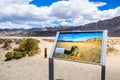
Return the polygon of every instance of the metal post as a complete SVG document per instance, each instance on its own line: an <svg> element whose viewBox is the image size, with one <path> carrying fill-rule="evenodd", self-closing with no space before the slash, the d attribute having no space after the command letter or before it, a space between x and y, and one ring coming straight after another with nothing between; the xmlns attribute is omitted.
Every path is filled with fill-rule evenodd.
<svg viewBox="0 0 120 80"><path fill-rule="evenodd" d="M44 57L47 58L47 48L45 48L44 53Z"/></svg>
<svg viewBox="0 0 120 80"><path fill-rule="evenodd" d="M105 74L106 68L105 70L106 67L102 65L101 68L102 68L101 71L101 80L105 80Z"/></svg>
<svg viewBox="0 0 120 80"><path fill-rule="evenodd" d="M53 58L49 58L49 80L54 80L54 59Z"/></svg>
<svg viewBox="0 0 120 80"><path fill-rule="evenodd" d="M105 75L106 77L105 73L106 75L106 58L107 46L107 30L104 30L103 35L104 39L103 37L102 49L102 53L101 62L102 62L101 69L101 80L105 80Z"/></svg>

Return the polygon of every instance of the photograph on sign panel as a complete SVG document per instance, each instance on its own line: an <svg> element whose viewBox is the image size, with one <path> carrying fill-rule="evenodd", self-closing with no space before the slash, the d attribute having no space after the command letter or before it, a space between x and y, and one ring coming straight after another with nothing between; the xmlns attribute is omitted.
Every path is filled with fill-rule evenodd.
<svg viewBox="0 0 120 80"><path fill-rule="evenodd" d="M101 55L102 43L102 39L103 33L101 32L65 32L67 33L63 32L65 33L59 33L59 34L56 45L53 55L53 57L58 58L70 60L77 61L87 62L100 63L101 59Z"/></svg>

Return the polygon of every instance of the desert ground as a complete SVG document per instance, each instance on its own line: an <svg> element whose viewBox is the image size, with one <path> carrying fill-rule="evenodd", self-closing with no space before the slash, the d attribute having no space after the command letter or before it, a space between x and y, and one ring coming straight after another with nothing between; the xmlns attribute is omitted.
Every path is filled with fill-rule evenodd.
<svg viewBox="0 0 120 80"><path fill-rule="evenodd" d="M51 52L51 49L53 45L53 42L46 41L43 39L54 39L54 37L31 37L40 40L39 46L40 48L40 53L32 57L26 57L16 60L15 59L8 61L3 61L5 60L5 56L3 55L7 54L5 53L11 50L4 50L2 47L2 45L0 45L0 80L49 80L48 77L48 59L49 58L44 58L44 49L47 48L48 57ZM54 74L55 80L101 80L101 66L97 65L88 64L75 62L60 60L54 59L54 70L55 76ZM112 47L116 50L110 51L112 52L107 53L106 64L106 80L120 80L120 38L109 37L108 40L108 46ZM3 37L6 38L23 38L21 37ZM16 44L12 44L13 48L15 45Z"/></svg>

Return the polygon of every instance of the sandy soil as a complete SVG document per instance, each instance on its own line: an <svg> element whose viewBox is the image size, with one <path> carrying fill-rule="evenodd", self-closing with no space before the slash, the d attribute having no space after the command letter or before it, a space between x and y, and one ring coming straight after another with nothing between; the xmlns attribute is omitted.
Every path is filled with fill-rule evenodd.
<svg viewBox="0 0 120 80"><path fill-rule="evenodd" d="M46 38L44 37L40 37L42 38L36 38L40 40L40 44L39 45L41 50L40 54L37 55L32 57L26 57L21 59L8 61L6 63L4 60L5 58L4 55L7 52L0 48L0 80L48 80L48 59L44 58L44 48L47 48L48 55L49 55L53 44L53 42L42 41L44 40L41 40ZM66 61L54 59L55 80L101 80L101 67L97 65L94 65L81 63ZM111 46L115 46L117 45L118 52L117 54L111 53L108 57L107 55L106 72L106 80L120 80L120 47L118 42L115 43L117 44ZM111 40L115 41L115 38L108 38ZM50 37L46 37L49 39L50 39ZM120 38L118 38L118 40L119 42ZM19 36L18 38L20 38ZM53 37L52 39L54 39Z"/></svg>

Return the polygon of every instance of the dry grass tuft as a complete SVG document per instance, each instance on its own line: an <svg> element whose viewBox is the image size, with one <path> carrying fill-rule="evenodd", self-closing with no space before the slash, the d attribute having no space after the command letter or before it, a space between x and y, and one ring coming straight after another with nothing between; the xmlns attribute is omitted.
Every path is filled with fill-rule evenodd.
<svg viewBox="0 0 120 80"><path fill-rule="evenodd" d="M41 39L44 41L50 42L54 42L54 39Z"/></svg>

